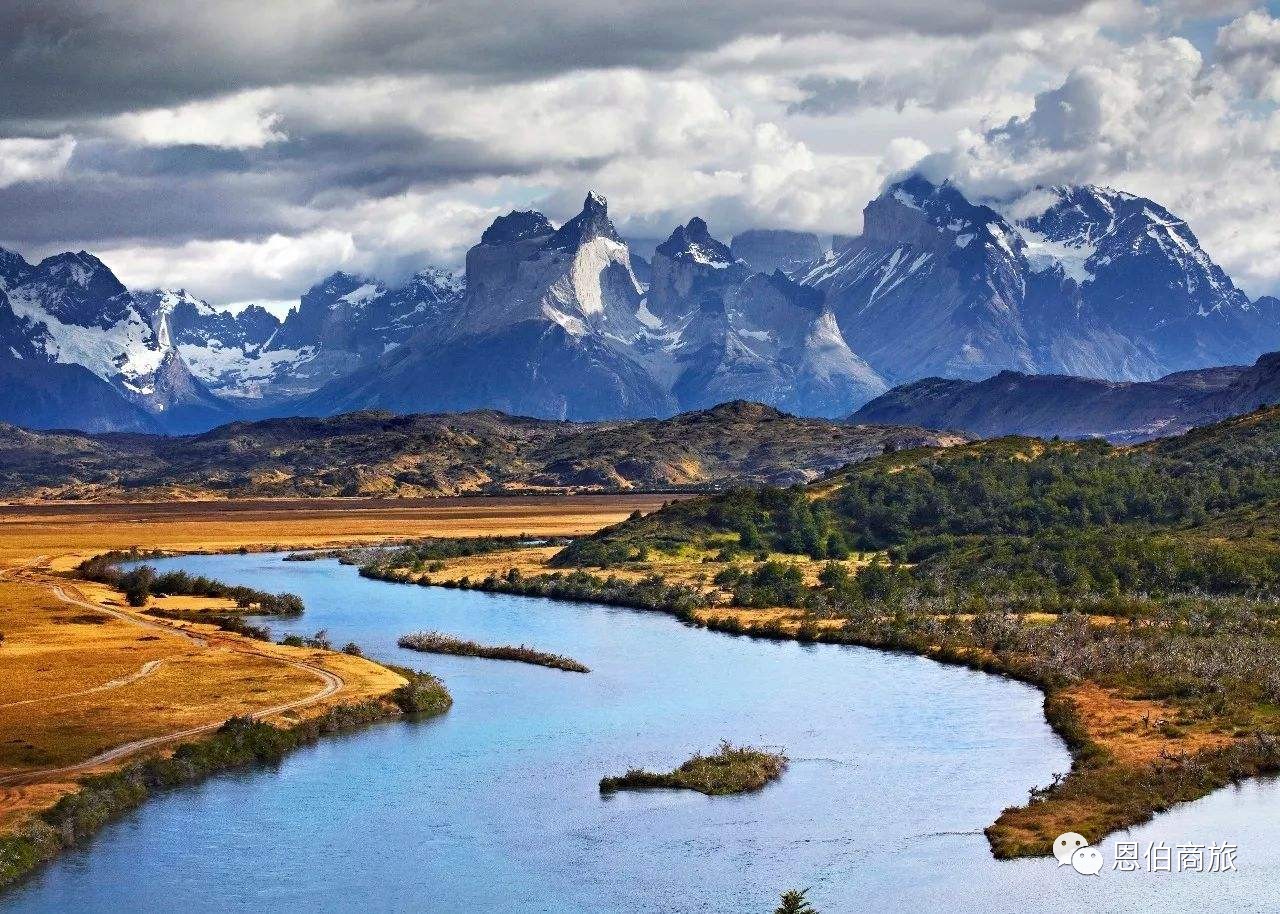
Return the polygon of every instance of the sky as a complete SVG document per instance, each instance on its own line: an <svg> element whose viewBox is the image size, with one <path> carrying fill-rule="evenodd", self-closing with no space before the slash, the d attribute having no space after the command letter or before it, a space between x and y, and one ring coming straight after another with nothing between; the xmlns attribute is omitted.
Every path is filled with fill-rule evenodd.
<svg viewBox="0 0 1280 914"><path fill-rule="evenodd" d="M752 226L851 234L861 231L862 208L890 179L911 170L954 181L974 199L1009 202L1041 184L1097 182L1151 197L1187 220L1207 250L1252 296L1280 290L1280 4L1221 0L790 0L730 0L701 4L663 0L432 0L292 0L286 4L244 0L9 0L0 11L0 243L34 260L64 250L91 250L133 288L179 287L222 307L260 301L278 309L337 268L395 280L430 265L455 267L491 219L512 209L538 208L557 221L573 216L590 188L608 197L611 216L626 237L661 237L697 214L723 239Z"/></svg>

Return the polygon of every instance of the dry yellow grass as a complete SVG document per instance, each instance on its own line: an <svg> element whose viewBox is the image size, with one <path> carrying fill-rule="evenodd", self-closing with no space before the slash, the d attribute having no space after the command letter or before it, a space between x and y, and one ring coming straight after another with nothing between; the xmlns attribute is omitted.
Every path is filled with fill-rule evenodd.
<svg viewBox="0 0 1280 914"><path fill-rule="evenodd" d="M513 568L528 576L552 573L558 570L548 565L550 558L558 551L558 547L510 550L445 560L440 563L444 566L436 571L405 575L410 581L425 577L437 582L451 582L466 577L476 582L492 574L503 575ZM728 567L728 563L712 560L718 550L690 550L679 556L656 554L646 561L622 564L609 568L605 574L628 580L637 580L657 572L669 582L698 587L709 593L716 593L712 580L716 574ZM822 567L827 562L814 560L806 556L774 553L771 558L797 566L802 571L806 584L816 584ZM871 557L867 555L852 559L844 563L852 569L863 566ZM754 564L741 560L734 564L749 570Z"/></svg>
<svg viewBox="0 0 1280 914"><path fill-rule="evenodd" d="M147 618L124 606L119 594L91 582L72 583L57 575L96 553L129 547L202 552L240 549L326 547L430 535L455 536L522 533L560 535L586 532L662 504L660 497L444 499L430 505L399 506L333 502L203 503L172 505L0 507L0 736L0 833L72 790L81 772L41 774L47 769L76 765L122 745L221 723L227 718L308 699L334 678L340 685L322 701L275 715L283 721L320 713L332 705L384 696L404 682L399 676L370 661L341 654L267 644L198 625ZM172 609L217 608L222 600L165 597L158 604ZM71 596L101 610L61 602L51 588L60 586ZM139 756L140 752L92 769L107 771ZM161 742L142 751L162 752L175 742Z"/></svg>

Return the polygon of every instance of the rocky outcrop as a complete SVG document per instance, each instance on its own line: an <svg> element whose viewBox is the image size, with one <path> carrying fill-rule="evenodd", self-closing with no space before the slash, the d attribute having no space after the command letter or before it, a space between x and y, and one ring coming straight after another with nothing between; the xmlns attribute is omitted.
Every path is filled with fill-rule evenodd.
<svg viewBox="0 0 1280 914"><path fill-rule="evenodd" d="M754 271L769 274L779 270L793 278L806 272L830 250L829 238L825 241L815 233L769 229L753 229L736 234L733 238L730 248L733 258L747 263Z"/></svg>

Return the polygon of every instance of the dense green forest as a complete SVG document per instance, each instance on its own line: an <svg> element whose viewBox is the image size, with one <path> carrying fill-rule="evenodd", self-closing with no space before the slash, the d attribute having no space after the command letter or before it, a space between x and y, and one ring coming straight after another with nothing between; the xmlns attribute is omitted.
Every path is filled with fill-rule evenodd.
<svg viewBox="0 0 1280 914"><path fill-rule="evenodd" d="M820 559L845 559L853 552L877 552L886 562L840 585L848 595L868 589L874 597L912 592L935 596L956 591L990 596L1119 598L1127 594L1158 595L1189 593L1272 596L1280 585L1280 541L1270 507L1280 496L1280 410L1270 409L1181 437L1132 448L1115 448L1103 442L1055 442L1015 437L945 449L924 449L886 454L808 487L740 489L717 496L675 504L647 517L633 519L573 544L556 557L556 565L607 567L641 559L651 550L675 552L688 545L717 547L723 556L789 553ZM750 572L732 570L717 583L731 585L747 605L765 605L771 598L795 606L795 585L771 561Z"/></svg>

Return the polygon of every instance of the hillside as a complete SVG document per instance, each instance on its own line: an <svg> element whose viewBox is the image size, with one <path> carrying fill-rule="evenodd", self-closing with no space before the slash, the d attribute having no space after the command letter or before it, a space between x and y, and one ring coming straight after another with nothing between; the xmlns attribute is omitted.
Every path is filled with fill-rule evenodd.
<svg viewBox="0 0 1280 914"><path fill-rule="evenodd" d="M125 500L347 496L417 497L466 493L696 489L751 483L789 484L804 481L886 450L956 443L964 437L909 428L861 426L797 418L759 404L736 402L663 420L583 424L514 417L495 412L401 416L386 412L363 412L322 419L304 418L233 423L200 435L177 437L131 434L90 435L71 432L36 432L0 425L0 495L10 498Z"/></svg>
<svg viewBox="0 0 1280 914"><path fill-rule="evenodd" d="M1029 437L1004 437L944 449L926 448L883 454L805 488L754 488L681 503L577 542L559 560L565 564L618 560L628 548L654 540L664 547L738 540L743 549L803 554L811 558L843 557L851 551L882 551L912 566L914 577L938 574L952 584L960 577L979 588L1053 591L1065 582L1078 592L1110 593L1116 569L1090 565L1087 573L1042 564L1049 561L1075 565L1074 547L1085 538L1112 537L1129 552L1150 547L1168 560L1174 552L1197 553L1198 566L1186 582L1154 581L1127 568L1122 590L1177 585L1207 589L1222 547L1220 523L1208 543L1200 534L1205 524L1280 500L1280 407L1273 406L1180 436L1119 448L1102 441L1050 441ZM1272 543L1268 530L1280 524L1265 521L1250 532L1251 550L1232 557L1251 564L1275 561L1274 571L1249 571L1246 585L1280 585L1280 545ZM997 564L1001 573L1026 572L1016 579L990 577ZM1002 548L980 555L975 552L998 542ZM1040 564L1021 567L1033 551Z"/></svg>
<svg viewBox="0 0 1280 914"><path fill-rule="evenodd" d="M1180 372L1149 382L1125 382L1059 375L1030 375L1006 370L982 381L930 378L897 387L868 403L850 417L853 422L917 425L932 428L954 428L983 438L1010 435L1075 438L1101 437L1116 443L1131 443L1175 434L1280 401L1280 353L1268 353L1249 366L1228 366Z"/></svg>
<svg viewBox="0 0 1280 914"><path fill-rule="evenodd" d="M1072 771L1033 791L1027 805L1007 809L985 832L997 857L1044 854L1063 830L1079 831L1091 842L1240 779L1280 771L1280 618L1280 409L1273 406L1177 437L1129 447L1015 437L885 454L803 488L749 488L680 502L575 541L548 560L550 574L494 569L481 587L663 607L725 632L903 650L1020 678L1044 689L1046 716L1073 751Z"/></svg>

